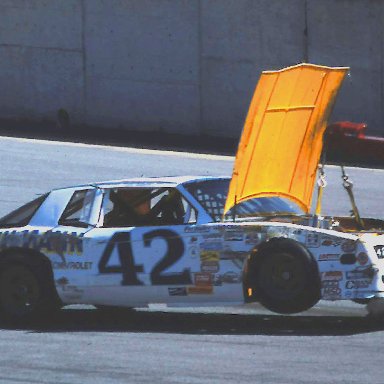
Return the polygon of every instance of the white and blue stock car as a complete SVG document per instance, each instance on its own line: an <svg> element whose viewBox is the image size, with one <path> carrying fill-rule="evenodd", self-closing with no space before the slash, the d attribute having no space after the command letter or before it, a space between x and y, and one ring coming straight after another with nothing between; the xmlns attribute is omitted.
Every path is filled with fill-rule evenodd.
<svg viewBox="0 0 384 384"><path fill-rule="evenodd" d="M92 304L96 306L137 307L159 302L177 306L240 304L245 302L258 301L267 308L278 313L296 313L310 308L320 300L353 300L363 302L384 298L384 222L376 219L361 219L357 214L353 217L324 217L320 215L321 187L315 214L310 214L312 194L322 146L321 141L331 102L345 74L346 68L335 69L304 64L280 71L263 73L252 102L240 143L232 177L183 177L145 178L90 184L53 190L0 219L0 314L3 318L24 320L45 314L64 305L77 303Z"/></svg>
<svg viewBox="0 0 384 384"><path fill-rule="evenodd" d="M256 300L271 310L282 313L298 312L310 308L320 299L364 299L383 296L384 236L344 233L331 229L332 221L324 220L330 228L314 228L309 225L312 219L291 203L278 197L260 198L241 203L222 220L222 216L230 178L175 177L171 178L138 179L88 185L54 190L27 204L1 219L0 246L1 271L0 278L0 311L7 317L15 318L45 313L61 304L83 303L104 306L138 307L153 303L189 306L235 304Z"/></svg>

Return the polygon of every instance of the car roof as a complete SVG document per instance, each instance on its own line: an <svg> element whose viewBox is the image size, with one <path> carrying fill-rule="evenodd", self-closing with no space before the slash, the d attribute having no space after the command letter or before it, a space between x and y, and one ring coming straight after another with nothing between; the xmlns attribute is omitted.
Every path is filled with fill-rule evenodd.
<svg viewBox="0 0 384 384"><path fill-rule="evenodd" d="M171 187L175 187L182 184L187 184L195 182L207 181L212 180L228 180L231 178L227 176L166 176L162 177L140 177L117 180L104 181L73 186L64 188L59 188L55 190L71 188L70 189L93 187L100 188L134 187L146 187L150 188Z"/></svg>

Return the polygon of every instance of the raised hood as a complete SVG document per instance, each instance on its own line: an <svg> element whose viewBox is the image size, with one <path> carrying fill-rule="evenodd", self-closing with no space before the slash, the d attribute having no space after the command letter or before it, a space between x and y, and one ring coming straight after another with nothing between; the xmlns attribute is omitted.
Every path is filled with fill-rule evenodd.
<svg viewBox="0 0 384 384"><path fill-rule="evenodd" d="M305 212L309 212L311 206L312 194L323 144L323 136L329 115L333 106L336 94L349 68L334 68L309 64L301 64L276 71L266 71L262 73L252 99L239 145L225 208L225 212L238 203L257 197L279 196L290 199L299 205Z"/></svg>

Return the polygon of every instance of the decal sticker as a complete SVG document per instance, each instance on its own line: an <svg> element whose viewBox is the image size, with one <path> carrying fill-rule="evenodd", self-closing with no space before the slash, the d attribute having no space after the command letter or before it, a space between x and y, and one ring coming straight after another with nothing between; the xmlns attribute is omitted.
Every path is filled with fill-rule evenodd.
<svg viewBox="0 0 384 384"><path fill-rule="evenodd" d="M184 228L184 232L187 233L205 233L210 232L210 228L206 226L200 226L192 225L194 226L189 226Z"/></svg>
<svg viewBox="0 0 384 384"><path fill-rule="evenodd" d="M84 291L76 286L67 285L63 287L63 293L64 293L66 298L72 300L77 300L82 298Z"/></svg>
<svg viewBox="0 0 384 384"><path fill-rule="evenodd" d="M221 286L223 282L222 281L222 276L218 274L214 274L216 275L213 275L213 285L216 286Z"/></svg>
<svg viewBox="0 0 384 384"><path fill-rule="evenodd" d="M343 240L334 237L328 236L323 236L322 238L321 245L324 246L332 246L336 247L341 245L342 241Z"/></svg>
<svg viewBox="0 0 384 384"><path fill-rule="evenodd" d="M328 271L322 273L322 280L326 280L331 281L329 280L336 281L341 281L343 278L343 272L341 271Z"/></svg>
<svg viewBox="0 0 384 384"><path fill-rule="evenodd" d="M318 258L318 260L319 262L324 261L338 261L340 256L339 254L320 254Z"/></svg>
<svg viewBox="0 0 384 384"><path fill-rule="evenodd" d="M262 238L261 234L259 233L254 232L250 232L245 234L245 244L252 245L256 245L260 243Z"/></svg>
<svg viewBox="0 0 384 384"><path fill-rule="evenodd" d="M348 289L353 289L368 288L371 283L371 280L350 280L346 282L346 284L345 288Z"/></svg>
<svg viewBox="0 0 384 384"><path fill-rule="evenodd" d="M204 272L213 273L217 273L219 270L219 261L203 261L201 264L201 271Z"/></svg>
<svg viewBox="0 0 384 384"><path fill-rule="evenodd" d="M208 240L222 240L222 236L223 237L221 233L211 233L209 234L204 234L202 235L203 239Z"/></svg>
<svg viewBox="0 0 384 384"><path fill-rule="evenodd" d="M52 262L52 265L53 269L64 270L88 270L92 269L93 262Z"/></svg>
<svg viewBox="0 0 384 384"><path fill-rule="evenodd" d="M321 284L322 290L322 298L328 300L336 300L341 298L341 295L342 291L340 287L339 283L342 278L342 272L340 271L334 271L337 273L332 274L333 270L329 272L325 272L322 276L327 276L328 280L322 280Z"/></svg>
<svg viewBox="0 0 384 384"><path fill-rule="evenodd" d="M233 229L224 233L224 241L243 241L243 232L238 230L233 230Z"/></svg>
<svg viewBox="0 0 384 384"><path fill-rule="evenodd" d="M188 253L191 258L195 258L199 256L199 250L197 246L193 246L188 249Z"/></svg>
<svg viewBox="0 0 384 384"><path fill-rule="evenodd" d="M237 259L242 260L249 255L249 252L247 251L238 251L230 250L232 249L226 247L224 251L222 252L221 253L220 258L223 260L235 260Z"/></svg>
<svg viewBox="0 0 384 384"><path fill-rule="evenodd" d="M210 262L219 262L220 256L220 252L218 251L207 251L203 250L205 251L200 251L200 257L201 263Z"/></svg>
<svg viewBox="0 0 384 384"><path fill-rule="evenodd" d="M64 263L66 261L64 254L77 255L83 255L83 243L82 234L79 235L75 232L70 233L66 232L52 231L48 231L44 233L40 233L37 229L32 231L23 231L19 232L15 231L10 232L6 231L1 234L0 241L0 248L19 247L27 248L37 250L41 252L58 254Z"/></svg>
<svg viewBox="0 0 384 384"><path fill-rule="evenodd" d="M206 241L200 244L200 249L203 251L219 251L223 249L223 245L222 242L216 241Z"/></svg>
<svg viewBox="0 0 384 384"><path fill-rule="evenodd" d="M175 287L173 288L168 288L169 297L170 296L187 296L187 291L186 287Z"/></svg>
<svg viewBox="0 0 384 384"><path fill-rule="evenodd" d="M348 253L354 252L356 250L357 246L356 241L350 240L346 240L346 241L342 243L341 247L343 251L343 252Z"/></svg>
<svg viewBox="0 0 384 384"><path fill-rule="evenodd" d="M213 286L188 286L187 289L188 294L212 294L213 292Z"/></svg>
<svg viewBox="0 0 384 384"><path fill-rule="evenodd" d="M341 298L341 289L337 287L327 287L323 289L323 291L322 298L326 300L337 300Z"/></svg>
<svg viewBox="0 0 384 384"><path fill-rule="evenodd" d="M237 283L241 282L241 278L240 274L233 271L228 271L222 275L222 282L225 283Z"/></svg>
<svg viewBox="0 0 384 384"><path fill-rule="evenodd" d="M305 244L307 247L312 248L319 247L320 245L320 235L316 233L307 233Z"/></svg>
<svg viewBox="0 0 384 384"><path fill-rule="evenodd" d="M194 276L194 282L195 286L211 286L212 284L212 274L208 273L204 273L200 272L201 273L195 273Z"/></svg>
<svg viewBox="0 0 384 384"><path fill-rule="evenodd" d="M360 252L357 257L357 262L362 266L367 264L369 260L368 255L364 252Z"/></svg>
<svg viewBox="0 0 384 384"><path fill-rule="evenodd" d="M372 269L370 268L358 268L356 269L351 271L347 271L346 274L346 278L347 280L351 280L368 279L372 273Z"/></svg>

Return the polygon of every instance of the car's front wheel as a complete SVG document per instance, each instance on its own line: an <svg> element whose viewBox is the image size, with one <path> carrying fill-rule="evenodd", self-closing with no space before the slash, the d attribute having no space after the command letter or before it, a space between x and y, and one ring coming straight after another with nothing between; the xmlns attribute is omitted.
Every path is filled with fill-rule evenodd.
<svg viewBox="0 0 384 384"><path fill-rule="evenodd" d="M39 318L57 308L52 292L52 288L47 283L47 276L43 275L41 266L32 266L21 263L8 263L1 268L0 275L0 316L2 320L21 322Z"/></svg>
<svg viewBox="0 0 384 384"><path fill-rule="evenodd" d="M273 239L267 243L256 253L252 266L252 287L261 304L272 311L284 314L296 313L301 312L310 308L317 303L320 298L320 280L316 260L304 246L294 240L282 238Z"/></svg>

